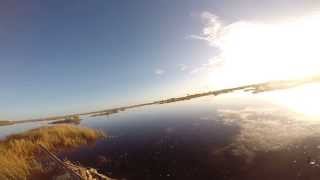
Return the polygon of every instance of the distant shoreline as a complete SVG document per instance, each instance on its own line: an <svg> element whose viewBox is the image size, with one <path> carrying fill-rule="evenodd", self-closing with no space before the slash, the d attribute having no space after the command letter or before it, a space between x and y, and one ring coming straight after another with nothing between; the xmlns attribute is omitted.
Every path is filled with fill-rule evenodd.
<svg viewBox="0 0 320 180"><path fill-rule="evenodd" d="M139 104L119 107L97 111L87 112L83 113L79 113L66 115L49 117L45 118L40 118L24 120L12 121L0 121L0 126L5 126L23 123L39 122L44 121L58 121L56 120L65 121L71 118L80 118L80 116L84 116L88 115L94 117L98 116L102 116L114 114L129 109L146 106L158 104L164 104L176 102L181 101L190 100L196 98L213 95L213 96L217 96L221 94L231 93L235 91L241 91L250 92L254 94L259 93L270 91L285 89L293 88L299 86L312 83L320 83L320 75L317 75L302 79L290 80L274 81L270 81L262 83L253 84L231 88L222 89L218 90L210 91L202 93L198 93L189 95L162 100Z"/></svg>

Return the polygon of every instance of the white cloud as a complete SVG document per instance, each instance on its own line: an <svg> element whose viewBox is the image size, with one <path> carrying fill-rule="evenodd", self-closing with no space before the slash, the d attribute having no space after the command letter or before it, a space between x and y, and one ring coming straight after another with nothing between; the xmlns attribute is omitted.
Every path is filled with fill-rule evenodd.
<svg viewBox="0 0 320 180"><path fill-rule="evenodd" d="M320 55L318 52L318 47L317 42L320 42L320 37L317 32L320 32L320 15L314 15L292 19L280 22L271 23L267 23L256 21L237 21L230 24L226 24L217 16L209 12L203 12L200 16L203 23L202 31L197 35L192 35L191 38L202 40L206 42L211 46L218 49L219 53L213 55L213 59L219 59L219 68L217 71L217 65L210 61L195 68L190 71L191 74L202 72L209 73L210 78L210 82L221 88L240 85L248 83L262 82L272 80L295 78L301 78L299 77L318 73L320 68Z"/></svg>
<svg viewBox="0 0 320 180"><path fill-rule="evenodd" d="M204 71L205 69L206 71L206 67L202 66L198 67L197 67L191 70L190 73L191 74L196 74Z"/></svg>
<svg viewBox="0 0 320 180"><path fill-rule="evenodd" d="M217 56L217 57L210 59L209 59L207 63L202 64L202 65L195 68L190 71L190 74L195 74L203 72L207 72L215 70L217 68L222 66L223 64L223 60L221 59Z"/></svg>
<svg viewBox="0 0 320 180"><path fill-rule="evenodd" d="M188 66L184 64L179 64L179 67L180 71L186 71L188 68Z"/></svg>
<svg viewBox="0 0 320 180"><path fill-rule="evenodd" d="M201 14L201 18L205 25L203 29L202 28L202 33L199 35L191 35L192 38L208 41L210 44L215 45L216 41L220 36L220 34L223 29L222 24L218 17L218 16L215 15L210 13L211 12L204 12Z"/></svg>
<svg viewBox="0 0 320 180"><path fill-rule="evenodd" d="M153 72L157 75L160 76L164 74L165 72L165 70L161 69L157 69Z"/></svg>

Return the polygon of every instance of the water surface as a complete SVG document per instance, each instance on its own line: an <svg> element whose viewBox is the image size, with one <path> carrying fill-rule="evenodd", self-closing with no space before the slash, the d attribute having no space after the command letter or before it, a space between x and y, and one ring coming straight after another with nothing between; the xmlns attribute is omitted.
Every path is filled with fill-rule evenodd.
<svg viewBox="0 0 320 180"><path fill-rule="evenodd" d="M241 180L254 179L264 180L275 179L287 180L298 179L320 179L320 122L316 119L309 120L304 116L292 112L284 108L262 101L257 98L225 96L226 97L206 97L188 101L169 104L148 106L129 110L108 116L94 117L85 117L80 125L102 130L108 134L108 138L100 141L95 145L87 147L83 147L67 153L59 154L62 159L66 158L72 161L77 162L85 166L96 168L102 173L118 179L140 180L149 179L237 179ZM0 127L0 137L45 125L47 123L28 123L24 124Z"/></svg>
<svg viewBox="0 0 320 180"><path fill-rule="evenodd" d="M100 129L109 134L110 138L99 142L95 147L85 147L60 156L97 169L101 172L120 179L235 179L318 179L320 175L319 163L320 153L320 141L319 137L320 127L317 123L310 123L293 114L278 107L270 106L260 102L252 103L248 101L245 105L241 103L237 105L230 103L222 103L213 98L209 97L196 100L164 105L158 105L131 110L107 117L88 118L83 121L82 125Z"/></svg>

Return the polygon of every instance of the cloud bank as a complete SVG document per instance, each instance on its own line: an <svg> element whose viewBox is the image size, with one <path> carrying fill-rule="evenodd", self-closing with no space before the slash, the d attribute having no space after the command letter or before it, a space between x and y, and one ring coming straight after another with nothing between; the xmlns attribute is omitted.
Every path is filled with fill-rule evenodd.
<svg viewBox="0 0 320 180"><path fill-rule="evenodd" d="M306 75L314 74L318 72L320 68L320 55L318 52L318 42L320 42L320 37L317 32L320 32L320 15L311 15L307 17L301 17L280 22L271 23L244 21L237 21L230 24L224 24L222 20L217 16L209 12L202 12L201 17L203 24L202 32L197 35L192 35L192 38L205 41L208 45L218 49L220 53L213 55L213 59L221 61L223 65L217 66L213 65L211 60L206 64L204 64L192 70L191 73L204 72L208 72L210 77L210 81L221 87L227 87L249 83L280 79L297 78Z"/></svg>

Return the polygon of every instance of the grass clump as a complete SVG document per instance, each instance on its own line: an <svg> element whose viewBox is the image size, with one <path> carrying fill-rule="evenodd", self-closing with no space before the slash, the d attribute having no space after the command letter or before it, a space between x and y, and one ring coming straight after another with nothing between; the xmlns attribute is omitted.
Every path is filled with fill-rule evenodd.
<svg viewBox="0 0 320 180"><path fill-rule="evenodd" d="M43 127L31 130L24 133L9 136L4 140L0 142L0 180L13 179L26 179L31 176L35 172L41 172L42 168L40 164L36 162L36 154L39 149L39 144L41 144L49 150L52 151L58 151L59 149L74 148L84 145L92 143L101 138L106 137L102 132L87 128L83 127L68 125L57 125L55 126Z"/></svg>

